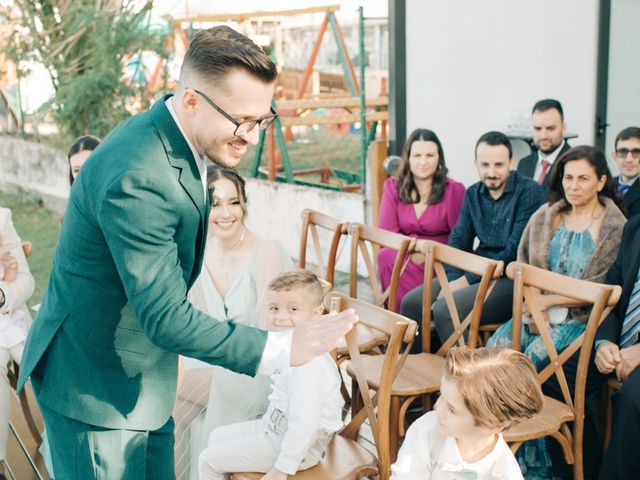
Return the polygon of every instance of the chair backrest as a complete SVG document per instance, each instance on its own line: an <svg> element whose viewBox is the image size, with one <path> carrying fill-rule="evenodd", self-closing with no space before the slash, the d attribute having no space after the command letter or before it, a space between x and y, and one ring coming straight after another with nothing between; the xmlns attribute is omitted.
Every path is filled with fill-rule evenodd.
<svg viewBox="0 0 640 480"><path fill-rule="evenodd" d="M454 325L454 331L450 337L444 341L437 354L444 356L451 346L457 344L461 346L467 345L475 349L478 341L478 329L482 312L486 299L490 293L494 282L502 275L504 266L503 262L485 258L438 242L428 240L419 243L419 251L425 255L422 327L423 352L430 352L431 318L432 293L434 277L432 273L434 269L440 285L442 294ZM464 319L460 319L445 271L445 264L482 277L481 278L472 309ZM465 344L464 332L468 330L468 339Z"/></svg>
<svg viewBox="0 0 640 480"><path fill-rule="evenodd" d="M384 306L386 301L388 310L396 312L398 308L397 301L397 290L400 277L409 259L409 254L413 252L416 241L412 238L369 225L357 223L352 223L348 226L351 237L350 284L350 296L358 299L358 251L362 257L366 270L366 275L373 293L373 303L378 306ZM383 291L379 282L377 259L377 253L380 248L388 248L397 252L390 281L388 287Z"/></svg>
<svg viewBox="0 0 640 480"><path fill-rule="evenodd" d="M390 452L389 435L391 388L394 380L399 372L406 357L401 354L403 343L405 352L409 350L417 332L417 322L358 299L354 299L339 293L333 293L325 298L325 306L330 310L354 309L363 325L389 335L390 339L385 350L383 364L376 394L371 396L365 371L362 364L358 345L352 330L345 336L351 359L351 363L359 389L363 407L340 432L342 436L355 440L361 424L368 419L373 436L378 458L380 480L389 479L390 463Z"/></svg>
<svg viewBox="0 0 640 480"><path fill-rule="evenodd" d="M507 268L507 274L514 282L512 337L513 349L521 350L522 309L524 300L526 301L549 357L550 363L538 373L541 386L554 374L557 379L565 402L574 412L577 427L581 430L583 419L586 380L592 348L597 328L619 300L621 292L620 286L605 285L569 277L519 262L511 262ZM542 312L534 296L534 289L547 293L561 295L578 301L591 308L585 331L558 355L558 353L550 336L550 331L543 319ZM580 349L574 392L572 396L563 368L565 362Z"/></svg>
<svg viewBox="0 0 640 480"><path fill-rule="evenodd" d="M302 227L299 260L299 268L307 268L307 251L309 236L310 234L316 258L318 271L314 273L321 277L333 285L334 279L335 267L338 255L338 251L342 238L348 234L348 223L322 213L309 209L305 209L302 213L303 222ZM318 231L318 227L331 232L331 241L326 260L325 261L320 242L320 237Z"/></svg>

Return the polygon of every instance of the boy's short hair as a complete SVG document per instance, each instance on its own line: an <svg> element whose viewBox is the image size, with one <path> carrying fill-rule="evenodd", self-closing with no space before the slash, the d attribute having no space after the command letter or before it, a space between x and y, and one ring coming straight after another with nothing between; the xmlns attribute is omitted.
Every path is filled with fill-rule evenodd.
<svg viewBox="0 0 640 480"><path fill-rule="evenodd" d="M454 380L467 408L476 420L476 424L491 428L507 428L521 420L532 417L542 409L543 397L536 370L529 358L515 350L503 348L483 348L453 347L447 353L445 365L445 376Z"/></svg>
<svg viewBox="0 0 640 480"><path fill-rule="evenodd" d="M286 291L302 288L307 288L314 296L317 301L317 305L322 304L323 296L324 294L322 284L317 276L313 273L304 269L291 270L293 271L282 272L272 279L268 286L269 290L277 292Z"/></svg>

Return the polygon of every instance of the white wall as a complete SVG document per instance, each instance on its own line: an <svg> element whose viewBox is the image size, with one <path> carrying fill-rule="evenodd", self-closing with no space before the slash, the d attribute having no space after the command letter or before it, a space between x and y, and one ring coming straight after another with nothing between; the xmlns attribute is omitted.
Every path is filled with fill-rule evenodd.
<svg viewBox="0 0 640 480"><path fill-rule="evenodd" d="M247 179L248 215L247 224L250 229L264 238L281 241L289 253L297 262L300 243L301 227L302 223L301 214L305 208L310 208L342 220L364 223L364 197L359 194L333 191L290 184L276 183L254 179ZM345 272L349 271L349 246L347 243L343 248L337 264L337 269ZM330 237L319 230L319 236L324 254L329 250ZM317 264L310 239L307 260L312 263Z"/></svg>
<svg viewBox="0 0 640 480"><path fill-rule="evenodd" d="M530 0L524 1L502 0L407 0L406 17L407 60L407 134L417 127L432 128L442 141L451 176L468 185L478 180L473 164L473 150L477 138L489 129L505 130L509 114L517 110L529 111L537 99L552 97L562 101L569 130L580 135L572 144L592 143L594 129L599 1L595 0Z"/></svg>
<svg viewBox="0 0 640 480"><path fill-rule="evenodd" d="M630 126L640 126L640 63L638 59L638 23L640 19L640 2L636 0L613 0L612 5L609 68L609 86L607 121L610 125L607 131L606 141L607 154L615 149L614 140L618 133L623 129ZM617 167L611 162L613 168L617 173Z"/></svg>

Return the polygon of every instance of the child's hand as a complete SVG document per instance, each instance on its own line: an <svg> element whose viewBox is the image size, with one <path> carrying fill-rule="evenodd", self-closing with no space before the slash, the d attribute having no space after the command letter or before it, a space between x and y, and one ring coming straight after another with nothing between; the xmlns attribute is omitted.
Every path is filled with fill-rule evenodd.
<svg viewBox="0 0 640 480"><path fill-rule="evenodd" d="M17 279L18 269L18 263L16 258L8 252L2 256L2 263L4 267L4 276L3 280L7 282L12 282Z"/></svg>
<svg viewBox="0 0 640 480"><path fill-rule="evenodd" d="M274 467L274 468L261 478L263 479L261 480L287 480L289 475L285 473L280 471Z"/></svg>

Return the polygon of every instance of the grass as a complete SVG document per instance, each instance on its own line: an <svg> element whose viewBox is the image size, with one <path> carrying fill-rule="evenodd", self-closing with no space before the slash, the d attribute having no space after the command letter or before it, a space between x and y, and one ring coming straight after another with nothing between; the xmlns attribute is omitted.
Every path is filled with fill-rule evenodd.
<svg viewBox="0 0 640 480"><path fill-rule="evenodd" d="M24 241L29 240L33 246L32 255L28 258L29 267L35 279L36 285L35 292L27 303L30 307L41 302L46 290L51 267L51 263L55 247L60 233L61 217L45 209L40 202L32 200L24 195L16 195L4 193L0 193L0 206L11 209L13 223L20 237Z"/></svg>

